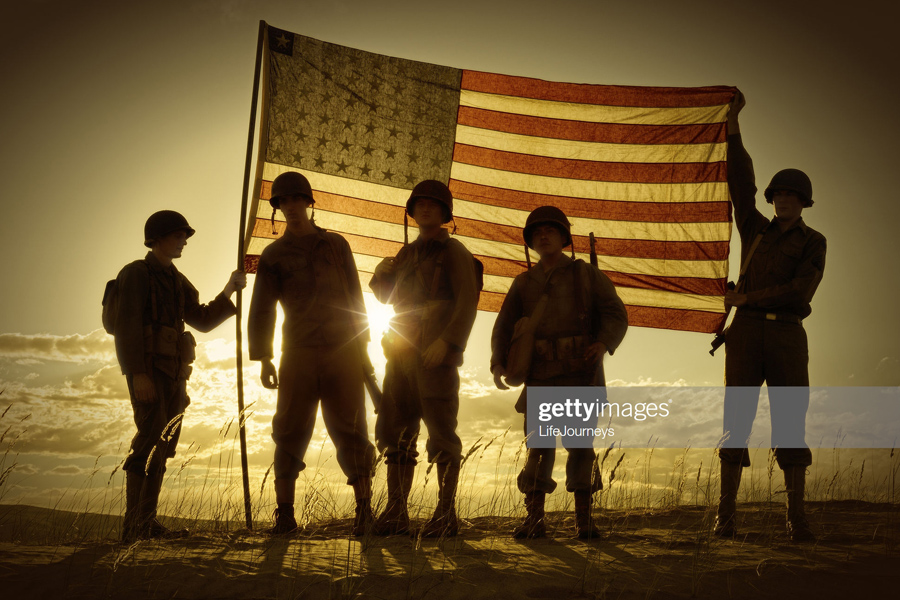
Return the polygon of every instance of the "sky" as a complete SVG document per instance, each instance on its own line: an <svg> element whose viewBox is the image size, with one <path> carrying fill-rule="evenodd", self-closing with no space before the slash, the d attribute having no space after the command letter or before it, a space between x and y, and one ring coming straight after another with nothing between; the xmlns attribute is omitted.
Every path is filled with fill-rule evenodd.
<svg viewBox="0 0 900 600"><path fill-rule="evenodd" d="M368 51L454 67L578 83L665 86L737 85L747 97L740 124L761 188L778 169L801 168L812 178L815 206L804 213L806 222L829 238L826 271L805 326L809 335L811 384L818 386L900 386L900 320L895 307L900 288L895 262L900 246L896 232L900 210L893 191L899 152L890 135L900 130L896 101L900 78L892 21L883 2L865 0L839 6L820 2L522 2L300 2L70 2L38 0L0 8L0 55L4 92L0 98L0 167L2 171L0 361L0 410L11 404L0 425L19 434L16 477L0 489L0 501L55 497L82 486L98 464L104 480L125 454L132 427L124 380L117 368L110 339L100 328L100 301L105 282L144 253L142 227L148 215L163 208L180 210L197 231L176 265L209 300L221 289L237 260L239 216L258 20L307 36ZM633 328L605 370L614 384L720 385L725 352L710 358L708 335ZM202 334L183 446L196 442L194 463L226 460L234 446L221 431L234 414L234 321L208 334ZM510 443L519 443L520 422L511 411L517 393L493 391L487 366L493 314L479 313L462 370L460 433L467 448L511 428ZM255 412L248 425L253 473L260 480L272 458L268 429L275 397L257 384L257 365L246 363L247 397ZM371 344L372 359L383 369L378 343Z"/></svg>

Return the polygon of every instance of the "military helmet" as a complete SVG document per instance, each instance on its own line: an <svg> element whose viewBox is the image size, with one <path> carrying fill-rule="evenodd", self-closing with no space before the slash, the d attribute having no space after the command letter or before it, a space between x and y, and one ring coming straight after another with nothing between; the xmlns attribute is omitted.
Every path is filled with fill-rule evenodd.
<svg viewBox="0 0 900 600"><path fill-rule="evenodd" d="M789 191L798 194L804 207L808 208L813 205L812 194L812 188L810 179L803 171L796 169L784 169L774 175L769 185L764 192L765 197L768 203L773 203L773 196L775 191Z"/></svg>
<svg viewBox="0 0 900 600"><path fill-rule="evenodd" d="M448 187L440 181L432 180L424 180L415 186L406 204L406 211L409 216L413 216L413 209L415 201L419 198L429 198L439 202L447 209L444 213L443 223L447 223L452 219L453 213L453 197Z"/></svg>
<svg viewBox="0 0 900 600"><path fill-rule="evenodd" d="M195 231L188 223L185 217L181 214L175 211L169 210L162 210L151 215L147 220L144 227L145 246L150 248L155 241L169 234L179 230L185 230L188 238L194 235Z"/></svg>
<svg viewBox="0 0 900 600"><path fill-rule="evenodd" d="M310 204L314 204L314 200L310 183L305 176L297 172L289 171L282 174L276 177L272 184L270 197L269 201L272 207L276 209L280 207L280 200L282 197L305 196Z"/></svg>
<svg viewBox="0 0 900 600"><path fill-rule="evenodd" d="M527 218L525 226L523 230L523 237L526 244L529 248L533 249L532 238L534 230L537 226L545 224L550 224L559 228L563 234L564 241L563 245L564 249L572 243L571 230L571 225L566 216L559 208L552 206L542 206L533 210Z"/></svg>

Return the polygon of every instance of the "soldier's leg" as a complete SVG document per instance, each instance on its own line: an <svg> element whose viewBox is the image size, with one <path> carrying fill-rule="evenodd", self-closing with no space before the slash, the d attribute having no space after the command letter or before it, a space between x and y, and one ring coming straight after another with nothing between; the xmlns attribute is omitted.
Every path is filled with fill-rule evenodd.
<svg viewBox="0 0 900 600"><path fill-rule="evenodd" d="M416 356L411 352L401 352L389 357L386 370L382 402L376 421L376 439L379 450L384 453L387 469L388 501L384 511L376 521L373 531L378 535L388 535L403 534L409 532L408 498L410 493L418 454L416 449L421 415L418 393L411 379L415 365Z"/></svg>
<svg viewBox="0 0 900 600"><path fill-rule="evenodd" d="M323 419L327 430L335 445L338 463L347 478L347 484L353 486L356 506L353 530L354 535L363 535L374 521L371 505L371 480L375 457L375 450L368 438L363 371L359 351L355 344L349 344L337 349L323 360L321 374L321 398Z"/></svg>
<svg viewBox="0 0 900 600"><path fill-rule="evenodd" d="M600 532L593 523L592 512L592 505L593 495L602 488L602 479L596 459L596 452L591 448L569 448L566 466L566 490L574 494L577 537L584 539L600 537Z"/></svg>
<svg viewBox="0 0 900 600"><path fill-rule="evenodd" d="M805 485L806 469L812 462L812 455L805 441L805 425L809 402L808 345L806 333L801 325L775 321L767 329L767 373L772 423L772 443L778 465L783 470L786 493L786 519L788 535L793 542L810 542L816 540L805 514Z"/></svg>
<svg viewBox="0 0 900 600"><path fill-rule="evenodd" d="M724 402L723 431L724 439L718 453L720 460L720 494L715 529L716 536L733 537L737 534L735 523L736 503L743 468L750 466L749 453L746 446L758 408L759 388L764 379L763 332L763 322L745 318L735 318L726 335L725 397Z"/></svg>
<svg viewBox="0 0 900 600"><path fill-rule="evenodd" d="M418 393L421 398L423 420L428 431L426 447L429 462L437 463L437 470L439 490L438 502L434 514L424 527L423 537L443 537L457 535L459 525L456 510L456 498L462 453L462 443L457 433L459 402L458 396L459 386L458 368L442 365L426 370L419 365L417 372Z"/></svg>
<svg viewBox="0 0 900 600"><path fill-rule="evenodd" d="M319 396L318 365L319 349L299 347L286 349L282 355L279 371L279 382L277 403L272 425L272 437L276 445L274 461L274 485L276 497L275 525L265 532L274 535L286 534L298 529L294 513L295 485L300 472L305 469L304 460L314 429Z"/></svg>

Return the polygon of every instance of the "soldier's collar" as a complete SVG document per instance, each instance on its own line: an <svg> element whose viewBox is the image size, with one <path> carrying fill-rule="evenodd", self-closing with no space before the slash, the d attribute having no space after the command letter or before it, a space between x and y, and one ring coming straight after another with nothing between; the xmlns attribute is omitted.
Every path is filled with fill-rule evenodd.
<svg viewBox="0 0 900 600"><path fill-rule="evenodd" d="M791 227L782 233L786 233L796 228L799 228L804 236L808 235L809 231L809 227L805 223L801 216ZM780 227L777 222L776 217L770 220L767 228L773 227L778 228Z"/></svg>
<svg viewBox="0 0 900 600"><path fill-rule="evenodd" d="M155 255L152 251L149 251L145 257L145 261L149 264L152 269L162 272L166 273L171 272L177 272L177 268L175 267L174 262L168 267L164 266Z"/></svg>
<svg viewBox="0 0 900 600"><path fill-rule="evenodd" d="M439 232L435 236L429 240L425 241L420 237L417 238L414 243L420 244L424 244L430 241L437 242L443 244L447 242L450 238L449 231L445 228L441 228Z"/></svg>
<svg viewBox="0 0 900 600"><path fill-rule="evenodd" d="M542 280L555 271L558 271L567 267L575 261L567 254L563 253L561 257L554 268L550 272L545 271L543 266L539 260L529 272L531 276Z"/></svg>
<svg viewBox="0 0 900 600"><path fill-rule="evenodd" d="M299 236L293 233L286 228L282 237L292 243L300 243L305 237L314 236L319 239L326 239L325 236L326 229L313 225L314 230L312 233Z"/></svg>

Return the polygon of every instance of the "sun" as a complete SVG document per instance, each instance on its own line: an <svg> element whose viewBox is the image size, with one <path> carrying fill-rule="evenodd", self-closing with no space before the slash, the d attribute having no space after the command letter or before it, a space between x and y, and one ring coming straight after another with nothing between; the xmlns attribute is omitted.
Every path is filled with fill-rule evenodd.
<svg viewBox="0 0 900 600"><path fill-rule="evenodd" d="M395 314L392 306L383 304L376 300L374 294L368 293L363 293L364 299L368 316L371 339L380 343L381 338L388 329L390 321Z"/></svg>

